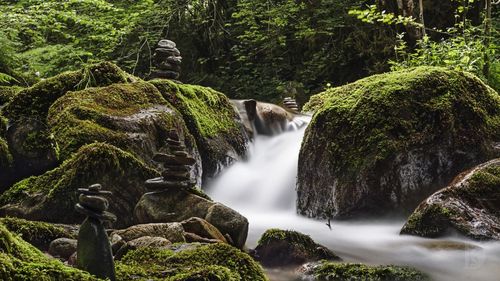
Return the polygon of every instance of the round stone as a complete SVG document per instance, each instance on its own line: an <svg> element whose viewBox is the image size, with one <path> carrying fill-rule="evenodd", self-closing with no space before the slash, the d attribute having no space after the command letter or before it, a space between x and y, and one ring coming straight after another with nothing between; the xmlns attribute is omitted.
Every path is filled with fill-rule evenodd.
<svg viewBox="0 0 500 281"><path fill-rule="evenodd" d="M176 48L176 43L170 40L166 39L163 39L158 42L157 46L163 48L167 48L171 49Z"/></svg>
<svg viewBox="0 0 500 281"><path fill-rule="evenodd" d="M174 71L166 70L158 70L154 72L153 73L154 77L158 78L167 79L177 79L180 75L180 73Z"/></svg>
<svg viewBox="0 0 500 281"><path fill-rule="evenodd" d="M75 206L76 211L86 216L94 218L103 221L109 221L113 222L117 220L115 215L111 213L106 211L99 213L86 208L78 203Z"/></svg>
<svg viewBox="0 0 500 281"><path fill-rule="evenodd" d="M191 170L191 166L189 165L164 165L164 169L165 167L166 171L170 171L189 172Z"/></svg>
<svg viewBox="0 0 500 281"><path fill-rule="evenodd" d="M165 57L166 58L170 56L180 56L180 51L176 48L162 48L160 47L155 49L156 55L157 56Z"/></svg>
<svg viewBox="0 0 500 281"><path fill-rule="evenodd" d="M161 62L156 65L158 69L166 71L180 72L181 71L181 67L178 65L167 62Z"/></svg>
<svg viewBox="0 0 500 281"><path fill-rule="evenodd" d="M109 206L108 200L102 197L98 196L81 194L79 197L79 201L80 205L85 206L83 207L89 208L97 212L102 212L106 210Z"/></svg>
<svg viewBox="0 0 500 281"><path fill-rule="evenodd" d="M182 57L178 56L170 56L166 58L166 61L171 64L178 65L180 65L182 62Z"/></svg>

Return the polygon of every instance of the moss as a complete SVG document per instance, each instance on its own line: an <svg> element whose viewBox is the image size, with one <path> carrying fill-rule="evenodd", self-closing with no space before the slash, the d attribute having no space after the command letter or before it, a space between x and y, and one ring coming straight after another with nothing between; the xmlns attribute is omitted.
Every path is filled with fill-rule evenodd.
<svg viewBox="0 0 500 281"><path fill-rule="evenodd" d="M22 239L26 241L40 249L47 250L50 242L58 238L70 238L75 239L76 235L70 231L60 226L44 222L32 221L28 221L23 219L11 217L7 217L3 218L0 218L0 223L4 225L10 232L18 234Z"/></svg>
<svg viewBox="0 0 500 281"><path fill-rule="evenodd" d="M267 280L261 267L248 255L233 247L223 243L216 243L214 244L201 245L191 244L195 246L181 251L163 250L148 248L139 249L128 253L117 266L117 279L122 280L157 280L204 280L208 281L225 280L246 280L250 281Z"/></svg>
<svg viewBox="0 0 500 281"><path fill-rule="evenodd" d="M323 132L336 132L331 135L315 135L314 138L328 138L327 153L336 157L335 169L354 172L375 162L383 162L399 151L404 151L414 146L425 146L452 138L459 147L474 147L486 140L500 139L500 95L480 81L478 78L467 73L454 71L436 67L421 67L407 70L372 76L342 87L332 89L313 97L304 108L315 111L310 127L321 127ZM307 134L306 143L312 141L312 136Z"/></svg>
<svg viewBox="0 0 500 281"><path fill-rule="evenodd" d="M407 222L401 231L401 234L409 234L433 238L437 237L442 236L449 231L450 222L449 224L450 218L454 215L453 211L445 207L443 207L437 204L432 204L418 209L409 217Z"/></svg>
<svg viewBox="0 0 500 281"><path fill-rule="evenodd" d="M327 280L332 281L339 280L357 280L386 281L419 281L430 280L430 278L424 274L412 268L396 266L369 266L361 264L334 263L330 262L322 262L322 264L314 269L314 275L317 280Z"/></svg>
<svg viewBox="0 0 500 281"><path fill-rule="evenodd" d="M0 86L0 105L2 105L10 101L17 93L23 89L22 87L14 86Z"/></svg>
<svg viewBox="0 0 500 281"><path fill-rule="evenodd" d="M3 171L0 171L0 175L4 174L3 173L4 170L5 171L7 168L11 166L13 159L11 154L9 150L7 142L2 138L0 136L0 169L3 170Z"/></svg>
<svg viewBox="0 0 500 281"><path fill-rule="evenodd" d="M81 148L70 158L57 168L39 176L33 176L17 183L6 192L0 196L1 204L11 204L10 214L18 216L26 216L32 219L63 223L81 223L81 216L74 211L74 205L77 201L76 190L97 182L102 183L104 188L115 192L110 209L119 213L131 213L136 203L144 191L143 181L157 175L155 171L149 168L145 164L129 153L110 145L101 143L94 143ZM127 217L119 217L120 220L131 220Z"/></svg>
<svg viewBox="0 0 500 281"><path fill-rule="evenodd" d="M258 246L264 246L277 240L287 241L294 244L304 246L307 248L315 248L317 245L311 237L307 235L300 233L296 231L289 230L273 229L268 229L261 237L258 242Z"/></svg>
<svg viewBox="0 0 500 281"><path fill-rule="evenodd" d="M131 136L121 128L117 128L118 119L130 117L144 109L154 106L168 106L168 104L151 84L143 82L125 84L115 84L107 87L97 88L91 88L80 91L67 93L64 97L56 101L49 110L48 123L58 143L62 159L66 159L81 146L97 141L109 143L131 152ZM175 121L167 114L162 114L167 127L176 127Z"/></svg>
<svg viewBox="0 0 500 281"><path fill-rule="evenodd" d="M58 75L41 81L29 88L24 89L18 92L3 109L5 116L13 120L17 120L22 117L27 118L37 118L44 120L51 104L66 93L66 92L89 86L103 86L115 83L126 82L134 78L124 72L115 65L108 62L104 62L98 64L92 65L79 71L67 72Z"/></svg>
<svg viewBox="0 0 500 281"><path fill-rule="evenodd" d="M60 261L46 257L43 253L17 236L8 231L4 225L0 222L0 279L6 281L29 280L41 280L45 281L54 280L65 280L69 281L84 280L98 280L87 273L70 267L64 266Z"/></svg>
<svg viewBox="0 0 500 281"><path fill-rule="evenodd" d="M203 162L203 170L204 176L210 176L216 174L221 163L226 164L227 151L234 150L238 155L243 155L246 150L246 139L242 128L237 121L237 114L226 96L210 88L195 85L179 84L170 80L152 80L151 83L157 87L165 99L167 99L182 115L190 132L195 137Z"/></svg>

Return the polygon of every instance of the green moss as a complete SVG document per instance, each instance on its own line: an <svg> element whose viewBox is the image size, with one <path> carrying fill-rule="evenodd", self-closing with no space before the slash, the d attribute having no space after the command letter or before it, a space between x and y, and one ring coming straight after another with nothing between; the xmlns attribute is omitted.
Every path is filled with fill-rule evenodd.
<svg viewBox="0 0 500 281"><path fill-rule="evenodd" d="M403 151L412 147L429 145L452 138L459 147L470 147L478 151L477 144L492 139L500 139L500 96L476 77L469 74L435 67L421 67L408 70L372 76L342 87L335 88L313 97L311 102L306 105L307 109L315 111L310 127L322 127L321 132L335 132L331 135L306 135L305 143L310 142L314 138L328 138L326 150L337 159L335 169L344 169L350 171L360 171L361 167L386 160L396 152Z"/></svg>
<svg viewBox="0 0 500 281"><path fill-rule="evenodd" d="M43 253L17 236L8 231L4 225L0 222L0 279L5 281L32 280L41 280L45 281L58 280L76 281L77 280L98 280L87 273L70 267L64 266L60 261L46 257Z"/></svg>
<svg viewBox="0 0 500 281"><path fill-rule="evenodd" d="M195 137L203 162L203 170L204 176L211 176L216 174L221 164L226 165L227 151L234 150L238 155L243 155L246 150L246 138L242 128L236 120L237 114L226 96L210 88L195 85L179 84L173 81L163 79L150 81L161 93L182 115L191 134Z"/></svg>
<svg viewBox="0 0 500 281"><path fill-rule="evenodd" d="M488 198L493 199L492 196L499 193L500 181L500 165L492 165L480 170L472 175L471 179L469 180L468 185L465 189L465 192L469 193L469 197L482 198Z"/></svg>
<svg viewBox="0 0 500 281"><path fill-rule="evenodd" d="M162 97L155 87L145 82L125 84L114 84L109 87L93 88L75 92L70 92L58 100L50 107L48 121L50 127L58 143L62 159L66 159L81 146L97 141L109 143L131 152L131 137L127 132L116 127L119 118L126 118L138 113L142 110L154 106L168 106L168 104ZM161 114L167 127L176 127L175 120L168 114Z"/></svg>
<svg viewBox="0 0 500 281"><path fill-rule="evenodd" d="M353 281L357 280L384 281L419 281L430 280L430 278L424 274L412 268L396 266L369 266L361 264L334 263L332 262L322 262L321 265L314 269L314 275L317 280L327 280L332 281L339 280L349 280Z"/></svg>
<svg viewBox="0 0 500 281"><path fill-rule="evenodd" d="M298 245L302 246L309 249L314 249L318 246L311 237L307 235L300 233L296 231L289 230L273 229L268 229L261 237L258 242L258 246L264 246L277 240L286 241Z"/></svg>
<svg viewBox="0 0 500 281"><path fill-rule="evenodd" d="M67 92L85 87L96 86L105 86L114 83L126 82L133 78L124 72L115 65L107 61L102 63L93 65L79 71L67 72L58 75L41 81L29 88L23 89L13 97L3 110L6 117L13 120L17 120L22 117L29 118L40 118L44 120L47 114L50 105Z"/></svg>
<svg viewBox="0 0 500 281"><path fill-rule="evenodd" d="M0 86L0 105L2 105L10 101L17 93L23 89L22 87L14 86Z"/></svg>
<svg viewBox="0 0 500 281"><path fill-rule="evenodd" d="M81 148L69 159L64 162L57 168L39 176L33 176L17 183L6 192L0 196L0 201L2 205L11 203L15 205L11 212L17 216L28 216L32 219L64 223L80 223L80 217L74 210L74 205L77 200L76 190L97 182L102 183L107 190L112 189L116 192L111 205L121 208L128 206L131 210L119 210L131 213L135 204L132 200L138 200L144 191L142 185L143 181L157 175L155 171L149 168L145 164L129 153L110 145L101 143L94 143ZM129 188L121 194L120 188Z"/></svg>
<svg viewBox="0 0 500 281"><path fill-rule="evenodd" d="M407 222L401 231L401 234L409 234L433 238L441 236L447 233L450 225L449 221L454 216L454 212L448 208L440 206L436 204L432 204L418 209L409 217Z"/></svg>
<svg viewBox="0 0 500 281"><path fill-rule="evenodd" d="M8 168L12 163L13 159L11 154L9 150L7 142L2 138L0 136L0 169L4 170ZM0 173L1 174L2 174L1 170Z"/></svg>
<svg viewBox="0 0 500 281"><path fill-rule="evenodd" d="M250 281L267 280L261 267L248 255L233 247L223 243L216 243L214 244L200 245L192 244L194 247L175 252L170 250L161 250L149 248L145 248L133 251L128 253L117 266L117 276L118 280L131 280L133 275L134 280L204 280L208 281L225 280L246 280Z"/></svg>
<svg viewBox="0 0 500 281"><path fill-rule="evenodd" d="M45 250L48 249L50 242L58 238L71 238L75 239L76 235L63 227L44 222L32 221L28 221L23 219L11 217L6 217L4 218L0 218L0 223L4 225L10 232L18 234L22 239L37 247Z"/></svg>

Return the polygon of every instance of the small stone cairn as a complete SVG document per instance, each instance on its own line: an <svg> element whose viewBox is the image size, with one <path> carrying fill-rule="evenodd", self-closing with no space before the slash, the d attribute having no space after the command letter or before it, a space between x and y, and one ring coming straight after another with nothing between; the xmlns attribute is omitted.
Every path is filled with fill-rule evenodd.
<svg viewBox="0 0 500 281"><path fill-rule="evenodd" d="M182 57L180 56L180 52L176 47L176 45L173 41L165 39L161 39L158 43L153 56L153 64L155 69L152 74L152 78L171 79L176 79L180 76L181 68Z"/></svg>
<svg viewBox="0 0 500 281"><path fill-rule="evenodd" d="M171 153L158 153L154 155L153 160L163 164L164 170L161 177L150 179L146 181L145 185L149 192L158 192L170 189L188 189L193 188L197 183L191 179L190 171L192 167L197 161L186 151L186 148L180 140L176 130L171 130L167 140L167 144Z"/></svg>
<svg viewBox="0 0 500 281"><path fill-rule="evenodd" d="M101 196L113 194L109 191L103 191L101 184L94 184L86 188L77 189L80 194L79 201L75 206L76 211L86 216L86 218L80 227L78 236L77 255L77 267L90 273L100 278L104 279L108 278L112 281L116 280L113 256L110 243L103 222L108 221L112 222L116 221L116 216L107 211L110 202Z"/></svg>
<svg viewBox="0 0 500 281"><path fill-rule="evenodd" d="M299 109L295 99L294 99L290 97L285 97L283 101L284 106L289 109L295 112L299 112Z"/></svg>

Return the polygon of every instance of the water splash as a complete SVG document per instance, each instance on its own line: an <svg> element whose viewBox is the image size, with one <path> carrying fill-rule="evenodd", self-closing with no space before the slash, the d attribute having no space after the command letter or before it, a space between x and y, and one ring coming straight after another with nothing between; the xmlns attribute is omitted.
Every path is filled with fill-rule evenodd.
<svg viewBox="0 0 500 281"><path fill-rule="evenodd" d="M477 242L457 237L449 237L445 239L427 239L418 237L398 235L404 221L376 221L332 222L332 231L323 222L309 219L297 215L295 211L295 188L299 150L305 128L289 124L289 131L273 137L261 136L257 135L251 147L247 161L237 163L226 170L215 180L209 184L208 193L214 200L219 201L235 209L248 218L250 225L247 245L253 248L264 231L270 228L292 229L309 235L315 240L331 249L346 261L370 264L390 264L411 266L429 274L434 280L441 281L498 281L500 277L500 242ZM268 272L271 280L278 281L296 280L293 270L280 269ZM472 246L465 250L450 250L448 245ZM310 118L305 117L296 121L308 123Z"/></svg>

